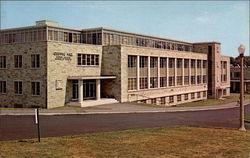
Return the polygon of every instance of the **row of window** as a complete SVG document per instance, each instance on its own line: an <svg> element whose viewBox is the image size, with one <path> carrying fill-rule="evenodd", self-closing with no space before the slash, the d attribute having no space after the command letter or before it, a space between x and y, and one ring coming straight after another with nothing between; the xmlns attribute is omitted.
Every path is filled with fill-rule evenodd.
<svg viewBox="0 0 250 158"><path fill-rule="evenodd" d="M31 63L30 63L31 68L40 68L40 55L38 54L32 54L30 59ZM14 68L22 68L23 66L23 55L16 55L12 56L14 57ZM7 68L7 56L0 56L0 67L1 69L6 68Z"/></svg>
<svg viewBox="0 0 250 158"><path fill-rule="evenodd" d="M31 94L37 96L39 96L41 93L41 83L36 81L32 81L30 82L31 84ZM22 95L23 93L23 81L14 81L14 93L17 95ZM0 81L0 94L7 94L7 81Z"/></svg>
<svg viewBox="0 0 250 158"><path fill-rule="evenodd" d="M178 98L176 98L177 102L186 101L190 99L192 100L201 98L203 98L201 97L206 98L207 94L207 92L205 91L201 92L196 92L196 96L195 98L195 93L190 93L182 94L174 96L169 96L169 98L168 96L169 102L167 103L171 104L176 102L175 101L174 98L176 97ZM167 97L160 97L160 99L159 100L161 105L166 105L166 99ZM150 104L157 104L157 98L152 98L154 99L150 99ZM147 103L147 100L143 100L141 101L138 102Z"/></svg>
<svg viewBox="0 0 250 158"><path fill-rule="evenodd" d="M99 64L99 55L95 54L78 54L77 65L82 66L98 66Z"/></svg>
<svg viewBox="0 0 250 158"><path fill-rule="evenodd" d="M206 83L207 81L207 76L205 75L199 75L197 76L191 76L191 85L192 85L196 84L196 78L197 80L197 84L199 84ZM137 78L128 78L128 90L137 90ZM139 88L142 89L148 89L148 78L146 77L140 77L139 80ZM150 88L158 88L158 77L150 77ZM167 77L160 77L160 88L164 88L167 87ZM175 78L174 76L170 76L169 78L168 76L168 86L170 87L175 86ZM177 86L179 86L183 85L183 76L177 76ZM184 76L184 85L189 85L189 76Z"/></svg>
<svg viewBox="0 0 250 158"><path fill-rule="evenodd" d="M167 66L167 58L168 60L168 68L174 68L175 66L175 58L172 58L160 57L160 68L166 68ZM207 68L207 61L205 60L199 60L191 59L191 64L191 68L196 68L194 67L201 68ZM177 58L176 60L177 62L177 68L182 68L183 62L183 60L184 60L184 68L188 68L190 67L189 65L190 59L184 59ZM137 56L128 56L128 67L131 68L135 68L137 65ZM148 67L148 57L146 56L140 56L139 59L139 67L141 68ZM158 67L158 57L149 57L150 59L150 68L153 68Z"/></svg>

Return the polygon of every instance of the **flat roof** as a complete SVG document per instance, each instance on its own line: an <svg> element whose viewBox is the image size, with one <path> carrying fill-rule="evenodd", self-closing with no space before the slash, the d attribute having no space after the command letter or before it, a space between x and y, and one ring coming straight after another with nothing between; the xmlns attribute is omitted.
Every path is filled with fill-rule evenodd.
<svg viewBox="0 0 250 158"><path fill-rule="evenodd" d="M81 80L96 79L114 79L117 77L115 76L69 76L68 79L71 80Z"/></svg>

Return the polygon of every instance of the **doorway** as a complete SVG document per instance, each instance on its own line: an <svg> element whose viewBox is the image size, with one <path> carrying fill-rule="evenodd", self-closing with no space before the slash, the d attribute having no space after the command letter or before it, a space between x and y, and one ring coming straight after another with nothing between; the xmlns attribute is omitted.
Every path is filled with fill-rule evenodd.
<svg viewBox="0 0 250 158"><path fill-rule="evenodd" d="M83 99L86 100L96 99L96 80L84 80L83 83Z"/></svg>

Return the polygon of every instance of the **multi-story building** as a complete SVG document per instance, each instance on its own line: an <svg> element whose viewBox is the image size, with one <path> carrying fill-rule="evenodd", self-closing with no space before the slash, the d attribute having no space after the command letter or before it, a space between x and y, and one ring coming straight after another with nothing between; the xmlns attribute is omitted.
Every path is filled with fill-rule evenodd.
<svg viewBox="0 0 250 158"><path fill-rule="evenodd" d="M231 70L230 68L231 74L231 92L234 93L240 93L240 67L239 65L235 66L231 65ZM250 95L250 66L245 66L244 71L244 87L245 93L249 93Z"/></svg>
<svg viewBox="0 0 250 158"><path fill-rule="evenodd" d="M114 98L120 102L141 102L160 105L172 105L211 98L219 98L230 94L230 74L229 57L221 56L221 45L217 42L191 43L175 40L104 28L80 29L72 29L58 26L58 23L44 20L42 21L37 21L35 26L7 29L1 30L0 35L0 106L7 107L31 107L38 106L46 108L50 108L62 106L75 102L82 106L86 106L90 105L90 100L99 100L103 98Z"/></svg>

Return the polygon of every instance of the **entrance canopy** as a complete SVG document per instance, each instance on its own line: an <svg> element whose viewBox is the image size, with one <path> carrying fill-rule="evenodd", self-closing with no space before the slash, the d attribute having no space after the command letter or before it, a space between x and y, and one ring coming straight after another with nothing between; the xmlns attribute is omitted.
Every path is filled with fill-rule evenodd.
<svg viewBox="0 0 250 158"><path fill-rule="evenodd" d="M69 76L68 79L71 80L83 80L98 79L114 79L117 77L115 76Z"/></svg>

